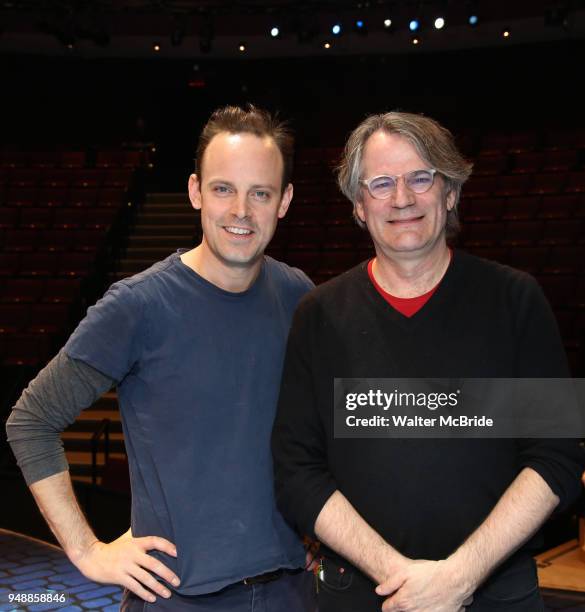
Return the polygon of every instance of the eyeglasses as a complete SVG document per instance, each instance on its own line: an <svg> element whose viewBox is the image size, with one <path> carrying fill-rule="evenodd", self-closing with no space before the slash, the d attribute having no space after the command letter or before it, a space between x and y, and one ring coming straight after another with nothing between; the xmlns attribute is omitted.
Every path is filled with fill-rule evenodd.
<svg viewBox="0 0 585 612"><path fill-rule="evenodd" d="M376 199L385 199L395 194L399 179L402 178L406 187L415 193L420 194L427 192L432 187L437 170L431 168L416 170L399 175L382 175L374 177L370 179L362 179L358 182L366 186L371 196Z"/></svg>

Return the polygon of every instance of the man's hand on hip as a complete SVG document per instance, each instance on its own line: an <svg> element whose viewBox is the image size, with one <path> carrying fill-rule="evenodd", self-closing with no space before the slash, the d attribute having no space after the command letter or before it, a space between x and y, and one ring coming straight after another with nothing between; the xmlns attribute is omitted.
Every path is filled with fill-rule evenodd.
<svg viewBox="0 0 585 612"><path fill-rule="evenodd" d="M118 584L125 587L143 599L150 602L156 601L153 593L166 598L170 597L171 592L152 575L156 575L175 587L179 585L179 578L168 568L158 560L146 553L150 550L158 550L176 558L177 554L174 544L163 538L155 536L140 537L134 538L127 532L109 544L96 540L75 563L78 568L86 577L97 582Z"/></svg>

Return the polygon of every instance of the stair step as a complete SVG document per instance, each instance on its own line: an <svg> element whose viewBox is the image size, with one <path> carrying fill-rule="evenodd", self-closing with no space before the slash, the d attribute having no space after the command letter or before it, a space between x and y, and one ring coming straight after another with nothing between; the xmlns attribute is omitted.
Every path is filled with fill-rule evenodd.
<svg viewBox="0 0 585 612"><path fill-rule="evenodd" d="M191 215L195 215L194 211L191 206L190 202L185 200L175 203L161 203L157 202L147 203L143 205L138 214L139 216L145 213L154 214L177 214L190 213Z"/></svg>
<svg viewBox="0 0 585 612"><path fill-rule="evenodd" d="M165 203L169 202L172 203L184 201L188 198L186 191L184 192L164 193L158 192L154 192L146 194L146 203Z"/></svg>
<svg viewBox="0 0 585 612"><path fill-rule="evenodd" d="M92 406L93 409L106 411L107 410L118 412L119 408L117 395L115 391L113 391L102 395Z"/></svg>
<svg viewBox="0 0 585 612"><path fill-rule="evenodd" d="M152 266L159 259L155 258L150 258L146 259L142 258L143 259L132 259L124 260L120 261L119 266L119 271L121 272L135 274L139 272L143 271Z"/></svg>
<svg viewBox="0 0 585 612"><path fill-rule="evenodd" d="M159 261L169 256L177 249L167 246L148 246L144 247L133 247L127 248L125 256L121 261L121 265L128 260L146 260Z"/></svg>
<svg viewBox="0 0 585 612"><path fill-rule="evenodd" d="M92 456L90 452L72 451L74 452L66 452L67 460L69 464L69 469L71 474L77 476L91 476L92 470ZM104 452L98 452L96 456L96 464L98 475L102 473L105 462ZM125 460L127 456L123 453L110 453L109 456L113 459Z"/></svg>
<svg viewBox="0 0 585 612"><path fill-rule="evenodd" d="M178 235L150 235L144 236L134 235L129 238L128 244L128 248L147 247L168 247L174 250L183 247L187 248L186 245L190 245L192 241L189 237Z"/></svg>
<svg viewBox="0 0 585 612"><path fill-rule="evenodd" d="M201 229L200 223L198 219L195 219L193 223L188 224L168 225L145 224L139 223L135 225L131 236L162 236L166 235L183 236L191 239L195 235L200 235Z"/></svg>
<svg viewBox="0 0 585 612"><path fill-rule="evenodd" d="M93 432L91 431L68 431L60 434L65 447L66 453L73 452L80 452L91 453ZM109 450L110 454L116 453L121 454L125 454L125 449L124 436L122 432L111 432L109 434ZM99 442L98 447L98 452L103 452L105 439L102 437Z"/></svg>
<svg viewBox="0 0 585 612"><path fill-rule="evenodd" d="M192 212L174 213L155 213L145 212L138 215L136 220L138 225L176 226L177 225L181 225L192 228L196 227L198 219Z"/></svg>
<svg viewBox="0 0 585 612"><path fill-rule="evenodd" d="M119 410L109 409L104 409L96 408L95 405L91 407L84 410L78 415L77 420L84 421L100 421L104 419L109 419L112 421L121 421Z"/></svg>

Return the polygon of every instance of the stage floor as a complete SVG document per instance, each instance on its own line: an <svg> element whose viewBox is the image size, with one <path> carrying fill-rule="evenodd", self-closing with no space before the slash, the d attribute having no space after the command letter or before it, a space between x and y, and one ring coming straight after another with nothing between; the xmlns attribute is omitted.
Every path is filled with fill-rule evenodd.
<svg viewBox="0 0 585 612"><path fill-rule="evenodd" d="M11 531L0 529L0 612L36 612L54 610L62 612L87 611L117 612L122 594L121 587L94 583L85 578L70 562L60 548L48 543ZM547 611L578 612L585 612L585 593L555 591L547 589L543 591ZM24 594L39 595L46 594L52 590L56 595L63 593L68 595L67 603L52 603L16 604L9 601L9 594Z"/></svg>

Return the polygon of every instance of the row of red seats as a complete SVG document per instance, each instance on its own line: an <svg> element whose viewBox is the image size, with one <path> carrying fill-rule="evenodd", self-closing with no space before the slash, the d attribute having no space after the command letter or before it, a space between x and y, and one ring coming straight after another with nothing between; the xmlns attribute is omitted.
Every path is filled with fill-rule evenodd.
<svg viewBox="0 0 585 612"><path fill-rule="evenodd" d="M26 237L27 232L31 236L33 231L49 228L58 229L77 229L81 228L106 229L110 227L120 212L115 208L103 208L55 208L23 209L18 219L6 213L11 209L0 209L0 226L4 231L6 236L10 233Z"/></svg>
<svg viewBox="0 0 585 612"><path fill-rule="evenodd" d="M549 220L513 221L497 222L468 222L464 223L460 241L465 246L489 246L500 245L504 246L561 245L583 244L585 240L585 219L575 220L551 219Z"/></svg>
<svg viewBox="0 0 585 612"><path fill-rule="evenodd" d="M565 173L556 173L526 175L482 176L472 177L463 187L463 195L467 197L516 196L535 194L585 193L585 172L579 172Z"/></svg>
<svg viewBox="0 0 585 612"><path fill-rule="evenodd" d="M105 232L101 229L90 229L86 230L46 230L42 231L26 230L14 230L7 232L0 232L0 256L4 258L16 257L21 253L36 251L60 252L71 251L77 251L94 252L100 248L105 239Z"/></svg>
<svg viewBox="0 0 585 612"><path fill-rule="evenodd" d="M21 168L29 167L42 168L84 168L87 164L87 157L85 151L47 151L33 152L11 151L0 151L0 167ZM138 168L143 164L145 155L142 151L132 150L117 150L110 150L98 151L96 155L95 166L99 168L119 167L124 168Z"/></svg>
<svg viewBox="0 0 585 612"><path fill-rule="evenodd" d="M71 251L65 252L48 251L39 252L12 254L0 253L0 276L10 277L15 276L41 276L46 277L55 276L84 277L89 273L95 261L95 252L81 252Z"/></svg>
<svg viewBox="0 0 585 612"><path fill-rule="evenodd" d="M482 134L478 148L483 154L511 152L525 152L541 149L550 150L571 149L585 146L585 131L573 129L569 130L565 129L559 130L550 129L543 132L491 132Z"/></svg>
<svg viewBox="0 0 585 612"><path fill-rule="evenodd" d="M35 302L56 303L70 303L79 298L81 286L81 278L27 278L7 279L3 280L0 289L0 302L5 303L31 303Z"/></svg>
<svg viewBox="0 0 585 612"><path fill-rule="evenodd" d="M0 303L0 341L2 335L22 332L48 334L56 333L67 325L70 313L70 304L61 302L62 303L38 303L34 304Z"/></svg>
<svg viewBox="0 0 585 612"><path fill-rule="evenodd" d="M101 186L127 188L133 173L133 169L105 168L73 168L69 169L39 168L0 168L0 184L9 187L51 187L96 188Z"/></svg>
<svg viewBox="0 0 585 612"><path fill-rule="evenodd" d="M474 161L473 170L473 175L497 175L509 173L516 174L526 174L540 172L570 171L580 169L580 159L578 150L541 151L536 152L532 151L513 154L481 155Z"/></svg>
<svg viewBox="0 0 585 612"><path fill-rule="evenodd" d="M585 218L585 197L581 194L557 194L553 195L533 196L518 196L494 198L464 198L460 203L459 207L460 215L463 221L509 220L554 219Z"/></svg>
<svg viewBox="0 0 585 612"><path fill-rule="evenodd" d="M56 347L54 347L51 335L47 334L6 334L0 338L0 365L5 366L36 366L45 364L48 360L56 351Z"/></svg>
<svg viewBox="0 0 585 612"><path fill-rule="evenodd" d="M0 200L6 207L19 208L40 207L44 208L77 207L84 208L97 206L102 207L120 207L127 199L126 190L122 188L61 188L57 187L33 188L26 188L19 187L6 189L3 194L0 189ZM17 212L7 212L0 214L17 215Z"/></svg>

